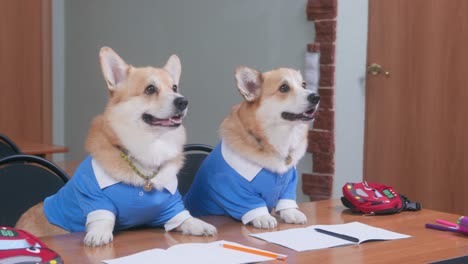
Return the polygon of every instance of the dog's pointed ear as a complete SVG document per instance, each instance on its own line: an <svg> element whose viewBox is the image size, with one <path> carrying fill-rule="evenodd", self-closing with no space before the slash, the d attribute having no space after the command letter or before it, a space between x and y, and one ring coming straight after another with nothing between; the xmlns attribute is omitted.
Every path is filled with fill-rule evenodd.
<svg viewBox="0 0 468 264"><path fill-rule="evenodd" d="M107 84L109 90L114 91L116 88L116 86L126 79L129 71L129 66L115 51L108 47L102 47L99 54L101 67L103 75Z"/></svg>
<svg viewBox="0 0 468 264"><path fill-rule="evenodd" d="M260 90L263 80L262 75L259 71L243 66L241 66L236 69L235 74L238 89L244 98L248 101L252 101L260 96Z"/></svg>
<svg viewBox="0 0 468 264"><path fill-rule="evenodd" d="M165 70L169 73L173 80L175 85L178 85L181 73L181 62L178 56L174 54L170 56L164 67Z"/></svg>

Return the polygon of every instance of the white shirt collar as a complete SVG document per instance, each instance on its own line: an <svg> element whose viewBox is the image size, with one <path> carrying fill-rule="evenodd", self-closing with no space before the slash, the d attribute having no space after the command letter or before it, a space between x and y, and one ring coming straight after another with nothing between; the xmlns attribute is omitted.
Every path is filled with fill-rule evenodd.
<svg viewBox="0 0 468 264"><path fill-rule="evenodd" d="M96 160L92 159L92 167L97 181L100 188L103 189L110 186L122 182L110 176L107 173L102 167ZM177 186L178 184L177 179L178 178L174 177L174 180L164 184L163 187L167 190L173 195L174 195L177 190Z"/></svg>
<svg viewBox="0 0 468 264"><path fill-rule="evenodd" d="M228 164L230 166L245 179L250 182L254 179L257 174L262 170L262 167L250 161L239 155L226 145L223 140L221 144L221 153L224 159Z"/></svg>
<svg viewBox="0 0 468 264"><path fill-rule="evenodd" d="M163 187L167 190L173 195L176 193L178 185L178 181L177 177L173 177L173 180L164 184Z"/></svg>

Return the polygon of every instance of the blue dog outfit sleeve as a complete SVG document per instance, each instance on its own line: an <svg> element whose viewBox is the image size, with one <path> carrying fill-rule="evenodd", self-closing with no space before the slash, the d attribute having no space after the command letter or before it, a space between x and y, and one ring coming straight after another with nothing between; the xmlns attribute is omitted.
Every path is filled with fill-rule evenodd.
<svg viewBox="0 0 468 264"><path fill-rule="evenodd" d="M109 176L97 162L88 157L84 160L68 183L56 194L46 199L44 203L44 212L50 222L72 232L85 231L87 217L89 213L99 210L107 210L115 216L115 231L141 225L152 226L164 226L166 230L170 230L179 225L191 216L185 209L180 193L176 190L176 184L168 184L172 186L161 190L154 189L148 192L143 191L142 186L135 186L119 182Z"/></svg>
<svg viewBox="0 0 468 264"><path fill-rule="evenodd" d="M296 192L297 174L294 167L282 174L275 173L260 167L237 155L221 142L204 161L201 166L189 191L183 199L187 208L194 216L213 215L229 215L235 219L240 220L245 224L249 222L260 215L268 214L277 206L283 207L278 209L297 208L296 200Z"/></svg>
<svg viewBox="0 0 468 264"><path fill-rule="evenodd" d="M71 232L78 232L85 231L86 217L90 212L97 210L106 210L116 214L116 209L112 202L104 195L95 178L91 163L92 158L89 155L80 165L77 169L74 175L66 185L56 194L45 199L44 204L44 211L46 216L50 223L57 225Z"/></svg>
<svg viewBox="0 0 468 264"><path fill-rule="evenodd" d="M244 214L257 208L265 208L261 211L264 214L269 214L265 202L260 195L254 195L248 181L241 177L223 177L223 175L216 175L217 182L214 182L208 186L211 188L207 191L210 193L210 197L214 200L216 204L223 208L224 211L230 216L238 220L241 220Z"/></svg>

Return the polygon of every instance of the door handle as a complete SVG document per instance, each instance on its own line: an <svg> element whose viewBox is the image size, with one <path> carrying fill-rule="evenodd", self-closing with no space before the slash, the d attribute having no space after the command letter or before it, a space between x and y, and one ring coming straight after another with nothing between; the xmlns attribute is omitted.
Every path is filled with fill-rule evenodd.
<svg viewBox="0 0 468 264"><path fill-rule="evenodd" d="M385 73L383 74L388 77L390 74L390 72L384 70L381 65L380 65L376 63L372 63L367 69L367 72L375 76L376 75L380 74L381 72Z"/></svg>

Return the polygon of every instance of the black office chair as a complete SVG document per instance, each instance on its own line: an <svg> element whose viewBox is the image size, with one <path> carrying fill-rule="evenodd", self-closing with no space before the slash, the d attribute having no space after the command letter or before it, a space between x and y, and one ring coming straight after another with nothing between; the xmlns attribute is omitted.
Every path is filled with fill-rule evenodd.
<svg viewBox="0 0 468 264"><path fill-rule="evenodd" d="M28 209L34 205L42 201L47 197L57 192L69 179L66 173L53 163L41 157L30 155L19 154L0 159L0 226L9 226L13 227L21 215Z"/></svg>
<svg viewBox="0 0 468 264"><path fill-rule="evenodd" d="M189 189L194 179L198 169L203 161L209 154L213 149L211 146L202 144L186 144L184 147L185 161L184 165L177 175L178 179L178 189L181 195L184 195Z"/></svg>
<svg viewBox="0 0 468 264"><path fill-rule="evenodd" d="M21 151L13 141L5 135L0 133L0 159L4 157L5 157L17 154L21 154Z"/></svg>

